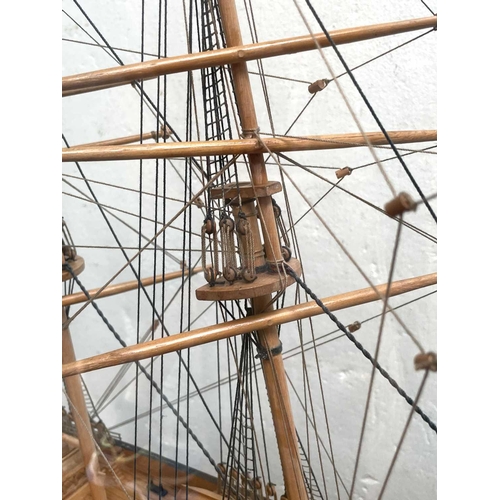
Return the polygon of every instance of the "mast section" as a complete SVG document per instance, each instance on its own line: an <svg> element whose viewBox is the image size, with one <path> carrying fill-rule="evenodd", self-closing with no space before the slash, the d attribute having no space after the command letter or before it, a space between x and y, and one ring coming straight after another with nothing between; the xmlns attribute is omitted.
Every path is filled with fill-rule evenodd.
<svg viewBox="0 0 500 500"><path fill-rule="evenodd" d="M299 450L282 357L281 353L273 354L274 350L281 351L277 327L271 326L257 331L259 343L267 349L267 359L261 359L274 424L284 479L287 500L307 500L307 494L301 467ZM235 95L241 121L243 136L257 138L258 126L246 61L231 64ZM266 261L274 267L283 263L281 249L271 196L258 197L257 209L261 222ZM219 6L224 34L228 47L242 46L242 39L234 0L220 0ZM251 181L254 186L266 185L268 181L263 153L248 154L251 174ZM272 294L268 294L252 299L253 314L272 310ZM261 248L259 232L253 230L254 248Z"/></svg>
<svg viewBox="0 0 500 500"><path fill-rule="evenodd" d="M74 375L64 379L64 383L70 411L73 415L79 444L92 499L97 500L107 500L105 487L101 484L98 455L94 441L92 428L84 397L80 375ZM62 306L62 365L76 361L75 353L69 328L64 326L67 321L67 308ZM68 264L72 269L74 273L78 274L84 270L84 262L82 258L76 256L76 252L72 253L67 250L67 255L63 246L62 261L62 282L68 281L72 275L63 267Z"/></svg>

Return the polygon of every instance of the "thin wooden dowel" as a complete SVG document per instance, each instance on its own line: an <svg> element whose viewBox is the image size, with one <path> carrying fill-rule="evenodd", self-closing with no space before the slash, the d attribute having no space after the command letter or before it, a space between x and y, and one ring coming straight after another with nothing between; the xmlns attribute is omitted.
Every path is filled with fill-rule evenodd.
<svg viewBox="0 0 500 500"><path fill-rule="evenodd" d="M203 267L198 267L191 270L190 272L181 270L162 275L152 276L141 280L142 286L149 286L178 278L184 275L192 274L193 275L203 271ZM131 281L125 282L113 285L110 285L100 292L97 298L108 297L137 289L139 287L139 283L136 279ZM62 296L62 306L64 307L88 301L86 296L83 292ZM89 291L90 298L93 298L100 289L94 289Z"/></svg>
<svg viewBox="0 0 500 500"><path fill-rule="evenodd" d="M261 138L264 147L258 139L246 139L211 141L166 143L118 146L78 147L66 148L62 150L62 162L105 161L191 157L246 154L273 152L308 151L313 150L352 148L366 146L366 142L361 133L350 133L310 136L301 138L285 137ZM395 144L401 144L433 141L437 140L437 130L414 130L412 131L388 131L389 136ZM373 132L365 134L372 145L376 146L388 144L384 134L380 132Z"/></svg>
<svg viewBox="0 0 500 500"><path fill-rule="evenodd" d="M233 47L201 53L190 54L132 64L75 75L63 77L62 82L62 91L64 96L99 90L127 84L140 80L154 79L158 76L247 61L291 54L316 49L315 39L322 48L329 44L326 35L317 33L313 37L309 35ZM329 34L337 45L346 44L386 36L430 28L437 26L437 16L429 17L330 31Z"/></svg>
<svg viewBox="0 0 500 500"><path fill-rule="evenodd" d="M119 145L132 144L137 142L146 141L152 139L156 141L160 138L164 138L166 139L170 137L170 133L166 127L162 126L158 132L154 131L147 132L143 134L137 134L124 137L117 138L77 145L74 147L83 147L104 146Z"/></svg>
<svg viewBox="0 0 500 500"><path fill-rule="evenodd" d="M315 316L324 312L313 300L306 303L287 307L282 309L247 317L233 321L198 329L124 348L63 365L63 377L69 376L149 358L235 336L261 329ZM386 293L387 284L376 286L377 292L371 287L329 297L321 300L330 311L339 310L375 301ZM426 275L393 282L390 288L390 297L437 284L437 273Z"/></svg>
<svg viewBox="0 0 500 500"><path fill-rule="evenodd" d="M106 492L102 482L102 478L99 472L99 464L97 460L97 453L95 444L92 433L92 428L90 418L87 409L80 376L75 376L71 377L67 377L64 381L65 388L70 410L73 415L80 448L91 493L92 500L107 500ZM63 328L62 333L62 359L63 365L69 363L75 362L75 354L70 332L68 328ZM67 322L67 318L65 308L62 308L62 322L63 326Z"/></svg>

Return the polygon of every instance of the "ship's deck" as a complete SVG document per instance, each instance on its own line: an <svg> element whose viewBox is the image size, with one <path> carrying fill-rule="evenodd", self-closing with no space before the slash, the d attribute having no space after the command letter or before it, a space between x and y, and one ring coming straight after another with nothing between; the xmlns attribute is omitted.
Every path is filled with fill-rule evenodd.
<svg viewBox="0 0 500 500"><path fill-rule="evenodd" d="M107 500L150 499L148 500L174 498L174 491L175 497L192 500L221 500L222 496L217 493L217 479L202 473L190 471L189 478L185 471L178 470L176 479L175 467L161 461L161 482L163 489L168 492L162 496L148 489L148 477L157 487L160 482L160 463L156 457L150 457L144 454L136 454L125 447L115 446L112 453L106 454L105 458L101 456L99 462L99 468L102 474L99 479L105 487ZM81 453L76 438L63 434L62 451L62 500L93 500ZM106 461L113 467L112 472Z"/></svg>

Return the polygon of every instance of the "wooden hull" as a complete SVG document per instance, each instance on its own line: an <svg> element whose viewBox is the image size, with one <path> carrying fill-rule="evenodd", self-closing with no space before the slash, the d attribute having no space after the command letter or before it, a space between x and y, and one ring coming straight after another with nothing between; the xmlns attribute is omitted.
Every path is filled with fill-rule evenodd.
<svg viewBox="0 0 500 500"><path fill-rule="evenodd" d="M98 480L104 485L108 500L127 500L131 498L143 499L170 498L186 498L186 487L188 491L187 497L191 500L219 499L223 498L217 491L218 486L217 479L195 469L180 468L176 471L174 465L166 458L161 459L156 455L141 451L134 453L133 446L123 443L116 443L112 450L99 460L99 469L102 475ZM82 456L76 438L63 435L62 480L62 500L92 500L90 488ZM168 492L163 496L150 490L148 495L148 485L151 480L156 487L161 483L164 490ZM113 468L111 472L109 465Z"/></svg>

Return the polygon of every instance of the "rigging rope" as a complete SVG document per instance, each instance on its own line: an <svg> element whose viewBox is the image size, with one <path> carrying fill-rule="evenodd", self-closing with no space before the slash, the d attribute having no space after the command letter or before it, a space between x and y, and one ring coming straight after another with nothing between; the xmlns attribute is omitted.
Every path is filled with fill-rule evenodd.
<svg viewBox="0 0 500 500"><path fill-rule="evenodd" d="M218 473L222 476L222 472L208 451L191 429L190 429L185 421L165 395L161 392L160 388L156 382L152 380L149 374L143 366L137 361L134 362L158 393L167 405L172 411L178 420L186 430ZM127 347L127 345L113 327L100 309L94 301L91 301L92 305L98 314L118 341L123 347ZM90 295L73 270L70 265L64 263L63 268L68 271L86 296L88 300L91 300ZM218 429L218 430L223 437L221 430Z"/></svg>
<svg viewBox="0 0 500 500"><path fill-rule="evenodd" d="M394 152L421 198L423 202L426 206L429 212L437 224L437 217L428 202L420 187L414 178L393 142L379 119L370 103L362 90L353 74L327 30L319 16L309 0L305 0L309 8L335 52L362 98L376 122L384 136L390 145Z"/></svg>
<svg viewBox="0 0 500 500"><path fill-rule="evenodd" d="M302 287L305 291L329 317L347 337L363 354L382 375L397 391L407 402L410 406L414 406L414 402L389 374L372 356L363 346L335 316L300 278L289 265L283 264L287 273L294 278L298 285ZM416 406L415 410L429 426L433 430L437 433L437 427L421 409L420 407Z"/></svg>

